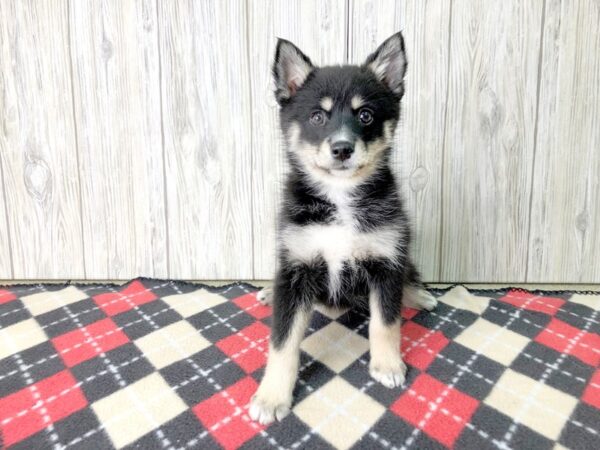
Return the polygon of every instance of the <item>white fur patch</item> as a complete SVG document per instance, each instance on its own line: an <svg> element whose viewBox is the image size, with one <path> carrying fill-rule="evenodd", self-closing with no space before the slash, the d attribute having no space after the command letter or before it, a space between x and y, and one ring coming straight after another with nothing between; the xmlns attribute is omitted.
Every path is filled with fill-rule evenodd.
<svg viewBox="0 0 600 450"><path fill-rule="evenodd" d="M351 262L376 257L381 257L391 259L396 256L395 244L400 240L400 231L394 227L385 227L369 232L357 232L351 224L314 225L301 226L291 225L285 228L282 233L282 242L294 259L308 263L321 255L330 265L337 266L346 261Z"/></svg>
<svg viewBox="0 0 600 450"><path fill-rule="evenodd" d="M426 290L422 288L417 288L413 286L405 286L403 290L403 297L402 302L404 306L411 308L419 309L423 309L429 311L433 310L437 305L437 299L431 294Z"/></svg>
<svg viewBox="0 0 600 450"><path fill-rule="evenodd" d="M325 97L321 99L320 104L324 111L330 112L333 106L333 99L330 97Z"/></svg>
<svg viewBox="0 0 600 450"><path fill-rule="evenodd" d="M344 262L352 265L357 261L380 257L392 260L397 256L396 244L401 238L401 230L396 227L384 227L371 232L358 232L351 220L351 211L343 206L339 209L338 220L335 224L299 226L292 225L285 228L281 233L281 243L288 251L291 259L304 263L309 264L319 257L323 258L327 264L329 272L329 283L330 291L334 296L340 287L340 275Z"/></svg>
<svg viewBox="0 0 600 450"><path fill-rule="evenodd" d="M352 109L356 110L360 108L364 103L364 101L362 97L358 95L355 95L351 100L351 105Z"/></svg>

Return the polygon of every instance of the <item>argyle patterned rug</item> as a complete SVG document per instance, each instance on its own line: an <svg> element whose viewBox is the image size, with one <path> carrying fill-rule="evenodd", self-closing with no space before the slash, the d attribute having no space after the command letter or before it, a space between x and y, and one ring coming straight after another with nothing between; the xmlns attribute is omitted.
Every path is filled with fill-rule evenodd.
<svg viewBox="0 0 600 450"><path fill-rule="evenodd" d="M256 288L243 282L217 288L180 282L139 279L124 285L35 285L0 288L0 447L29 449L46 448L229 448L270 449L324 448L505 449L600 449L600 296L589 293L533 293L512 289L469 292L462 286L431 292L440 300L438 308L430 313L404 309L401 346L408 369L406 385L390 390L374 382L368 375L368 315L361 311L316 311L302 346L301 368L292 411L282 422L263 427L249 420L246 406L265 370L271 309L256 301Z"/></svg>

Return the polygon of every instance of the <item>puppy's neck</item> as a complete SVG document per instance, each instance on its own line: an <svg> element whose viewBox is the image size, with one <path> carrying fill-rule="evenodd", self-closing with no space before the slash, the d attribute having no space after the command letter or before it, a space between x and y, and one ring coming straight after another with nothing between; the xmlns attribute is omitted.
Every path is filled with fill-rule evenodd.
<svg viewBox="0 0 600 450"><path fill-rule="evenodd" d="M366 186L372 183L383 174L389 172L388 160L382 160L377 164L369 167L369 170L352 177L339 177L329 174L324 175L312 170L306 170L298 164L292 164L292 171L293 177L299 180L315 194L320 197L339 207L343 207L348 206L360 191Z"/></svg>

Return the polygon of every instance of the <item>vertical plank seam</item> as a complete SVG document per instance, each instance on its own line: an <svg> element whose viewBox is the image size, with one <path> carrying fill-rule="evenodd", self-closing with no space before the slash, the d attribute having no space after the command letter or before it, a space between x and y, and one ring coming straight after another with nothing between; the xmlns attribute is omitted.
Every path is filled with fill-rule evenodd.
<svg viewBox="0 0 600 450"><path fill-rule="evenodd" d="M167 278L171 278L169 231L169 220L167 186L166 159L164 125L163 100L163 96L162 59L162 55L160 43L160 21L158 0L155 0L156 16L156 37L158 57L159 92L161 135L162 163L163 163L163 193L164 209L165 231L165 248L166 260Z"/></svg>
<svg viewBox="0 0 600 450"><path fill-rule="evenodd" d="M75 103L74 86L75 80L73 67L72 48L71 18L72 4L71 0L68 0L67 5L67 26L68 32L67 41L69 56L69 64L71 83L71 102L73 122L76 161L77 169L78 191L80 227L82 246L83 267L84 279L87 279L86 252L83 219L84 210L82 200L81 171L79 142L78 131L78 123L76 115Z"/></svg>
<svg viewBox="0 0 600 450"><path fill-rule="evenodd" d="M443 133L442 162L441 179L439 193L440 191L440 214L439 237L438 264L438 277L437 282L442 282L442 272L444 237L444 184L446 167L445 158L447 143L448 106L449 102L450 85L451 47L452 25L452 10L453 2L451 0L449 5L448 32L447 59L447 70L446 89L445 108Z"/></svg>
<svg viewBox="0 0 600 450"><path fill-rule="evenodd" d="M250 147L250 167L253 168L255 159L254 160L253 141L254 137L253 122L253 102L250 64L251 60L250 55L250 15L249 0L244 1L245 9L246 41L247 72L248 94L248 102L250 110L249 119L249 135L248 140ZM255 228L254 223L255 218L254 211L254 192L255 170L250 170L250 198L251 238L252 268L251 266L252 279L255 279L256 271L256 259L254 233Z"/></svg>
<svg viewBox="0 0 600 450"><path fill-rule="evenodd" d="M352 56L350 53L350 42L351 24L350 22L351 16L350 14L351 0L346 0L345 3L345 45L344 60L346 64L350 64L350 57Z"/></svg>
<svg viewBox="0 0 600 450"><path fill-rule="evenodd" d="M2 181L3 187L2 191L4 206L4 216L7 232L8 245L10 266L10 276L14 279L15 274L14 269L12 240L10 227L9 225L7 200L6 191L7 189L5 180L6 180L5 174L4 172L2 158L0 158L0 180Z"/></svg>
<svg viewBox="0 0 600 450"><path fill-rule="evenodd" d="M546 8L546 0L543 0L542 13L539 50L538 55L538 71L536 95L536 106L534 130L534 141L532 162L530 191L529 202L528 229L526 259L526 268L524 280L525 282L529 281L529 259L532 245L531 238L532 223L533 196L535 172L535 166L537 151L538 137L539 127L538 129L539 115L540 93L542 71L543 57L544 35Z"/></svg>

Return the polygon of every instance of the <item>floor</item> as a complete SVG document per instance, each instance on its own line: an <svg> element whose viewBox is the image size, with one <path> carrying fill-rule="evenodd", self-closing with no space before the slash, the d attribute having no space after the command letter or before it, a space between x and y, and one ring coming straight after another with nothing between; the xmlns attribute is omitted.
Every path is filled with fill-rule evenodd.
<svg viewBox="0 0 600 450"><path fill-rule="evenodd" d="M600 294L566 292L536 293L507 289L470 292L462 286L430 290L439 302L432 312L404 308L400 347L408 369L403 386L387 387L370 377L369 316L362 310L338 311L316 309L301 346L300 366L291 411L282 421L263 427L248 418L248 404L264 374L272 309L257 302L256 284L234 283L216 288L175 281L138 279L121 286L84 284L13 286L0 289L0 446L19 448L157 448L295 449L430 448L496 448L501 449L600 448Z"/></svg>

